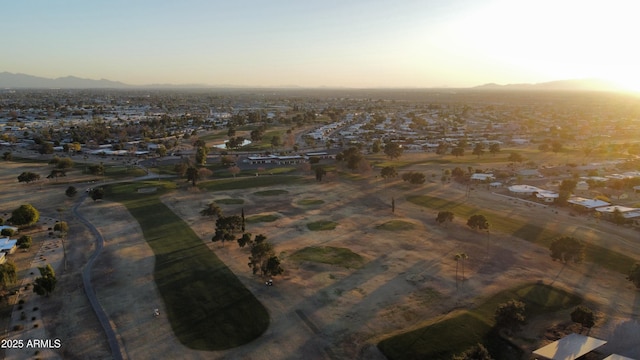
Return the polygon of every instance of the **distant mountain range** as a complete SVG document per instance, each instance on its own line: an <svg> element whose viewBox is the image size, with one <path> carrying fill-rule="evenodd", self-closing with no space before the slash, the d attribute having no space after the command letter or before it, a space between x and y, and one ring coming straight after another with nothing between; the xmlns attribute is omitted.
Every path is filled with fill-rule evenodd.
<svg viewBox="0 0 640 360"><path fill-rule="evenodd" d="M238 88L242 86L228 85L215 85L193 84L179 85L169 84L132 85L120 82L104 79L96 80L69 76L53 79L18 73L0 72L0 89L24 89L28 88L45 89L126 89L149 88L183 89L190 88ZM597 79L573 79L531 84L513 84L501 85L492 83L470 88L474 90L547 90L600 91L620 91L621 89L610 82ZM291 86L291 88L301 88L297 86Z"/></svg>
<svg viewBox="0 0 640 360"><path fill-rule="evenodd" d="M2 72L0 75L0 88L63 88L67 89L74 88L84 89L89 88L128 88L132 86L123 83L104 79L98 80L87 79L70 76L52 79L24 74L19 73L17 74L6 72Z"/></svg>
<svg viewBox="0 0 640 360"><path fill-rule="evenodd" d="M492 83L479 86L472 88L479 90L535 90L580 91L622 91L621 87L609 81L598 79L570 79L568 80L562 80L531 84L526 83L518 84L511 84L501 85Z"/></svg>
<svg viewBox="0 0 640 360"><path fill-rule="evenodd" d="M24 74L18 73L0 72L0 89L24 89L28 88L45 89L125 89L148 88L204 88L210 86L199 84L188 84L184 85L166 84L153 84L140 86L128 84L121 82L104 79L96 80L69 76L52 79Z"/></svg>

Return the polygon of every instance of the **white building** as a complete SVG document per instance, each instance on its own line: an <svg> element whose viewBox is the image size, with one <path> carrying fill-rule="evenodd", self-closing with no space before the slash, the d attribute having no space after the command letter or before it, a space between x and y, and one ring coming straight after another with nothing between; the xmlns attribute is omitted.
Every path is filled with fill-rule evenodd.
<svg viewBox="0 0 640 360"><path fill-rule="evenodd" d="M302 163L306 161L306 159L300 155L286 156L271 155L267 156L247 156L247 162L251 164L276 164L280 165L295 164Z"/></svg>
<svg viewBox="0 0 640 360"><path fill-rule="evenodd" d="M11 240L7 237L8 238L0 238L0 252L7 253L9 254L14 253L17 247L16 244L17 244L17 240Z"/></svg>
<svg viewBox="0 0 640 360"><path fill-rule="evenodd" d="M493 189L500 188L503 186L503 183L501 182L492 182L488 185Z"/></svg>
<svg viewBox="0 0 640 360"><path fill-rule="evenodd" d="M479 173L475 173L471 175L470 179L473 180L482 181L495 180L495 176L492 174Z"/></svg>
<svg viewBox="0 0 640 360"><path fill-rule="evenodd" d="M604 215L605 214L608 216L613 216L614 211L619 211L625 219L629 219L640 218L640 209L616 205L600 207L595 210Z"/></svg>
<svg viewBox="0 0 640 360"><path fill-rule="evenodd" d="M0 232L5 229L8 229L13 230L14 233L17 233L18 232L18 228L16 227L14 227L6 225L1 225L0 228Z"/></svg>
<svg viewBox="0 0 640 360"><path fill-rule="evenodd" d="M546 190L541 190L536 193L536 198L537 198L545 202L550 203L554 202L558 197L559 199L559 194L555 192Z"/></svg>
<svg viewBox="0 0 640 360"><path fill-rule="evenodd" d="M576 205L582 207L586 209L595 209L601 207L610 205L610 203L601 200L595 199L588 199L580 197L571 197L568 201L568 203Z"/></svg>
<svg viewBox="0 0 640 360"><path fill-rule="evenodd" d="M513 185L508 187L508 190L512 193L521 196L531 196L536 193L541 191L545 191L545 190L538 188L534 186L526 185Z"/></svg>

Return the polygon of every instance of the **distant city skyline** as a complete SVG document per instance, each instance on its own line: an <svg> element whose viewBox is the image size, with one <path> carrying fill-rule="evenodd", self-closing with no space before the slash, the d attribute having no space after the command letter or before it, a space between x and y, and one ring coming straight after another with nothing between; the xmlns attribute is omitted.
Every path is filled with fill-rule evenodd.
<svg viewBox="0 0 640 360"><path fill-rule="evenodd" d="M520 1L490 0L323 1L263 0L217 1L195 0L174 1L122 0L89 2L73 0L61 1L31 0L22 2L7 2L0 5L5 15L1 23L3 56L0 60L0 71L52 78L74 76L91 79L107 79L134 85L165 84L191 84L244 86L361 87L466 87L489 83L535 83L574 78L596 78L610 80L633 90L640 90L640 53L634 46L634 36L640 32L640 23L635 20L640 4L627 0L615 0L608 2L561 0Z"/></svg>

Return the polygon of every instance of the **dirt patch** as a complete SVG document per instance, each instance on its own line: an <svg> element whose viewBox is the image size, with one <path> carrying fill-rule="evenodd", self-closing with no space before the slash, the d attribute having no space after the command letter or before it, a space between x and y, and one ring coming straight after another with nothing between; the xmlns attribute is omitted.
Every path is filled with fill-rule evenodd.
<svg viewBox="0 0 640 360"><path fill-rule="evenodd" d="M619 314L637 312L632 285L619 275L597 269L598 277L588 264L563 268L551 260L547 250L510 236L475 232L467 228L464 219L457 219L446 228L435 224L436 212L416 206L403 200L403 194L393 194L393 188L374 182L367 184L341 184L333 183L290 188L287 196L273 197L267 203L239 190L228 195L245 198L245 213L279 210L287 215L270 224L253 224L246 230L254 234L263 233L273 242L284 260L283 264L287 270L273 288L264 288L261 279L251 276L246 266L247 251L233 246L211 247L270 310L273 322L267 335L243 347L224 352L232 357L265 352L277 358L286 358L291 355L315 358L372 358L376 352L375 346L381 335L405 331L457 308L472 306L480 299L507 287L527 282L541 281L581 293L604 309L606 319L615 319ZM320 264L300 264L287 261L287 255L309 245L327 245L345 247L369 259L363 268L354 271ZM211 230L210 224L196 214L201 208L193 203L206 203L202 196L181 194L164 199L166 203L188 222L206 241ZM475 191L471 201L479 207L492 206L495 202L512 216L530 217L532 208L504 200L499 202L488 192ZM456 292L454 254L465 251L471 258L466 262L465 280ZM398 220L415 224L415 229L393 232L376 229L376 225ZM309 231L304 224L320 220L332 220L340 224L335 230L324 232ZM325 202L322 206L308 208L295 205L298 200L309 196L322 197ZM435 191L437 196L464 197L464 190L451 185ZM610 306L608 298L616 287L626 289L616 307ZM540 207L537 211L541 221L552 221L560 215ZM291 333L285 329L300 329L296 337L286 340ZM394 196L397 210L391 214L390 200ZM541 340L543 334L531 334L531 338ZM232 212L238 209L222 207ZM304 318L290 314L304 314ZM592 334L599 333L594 327Z"/></svg>

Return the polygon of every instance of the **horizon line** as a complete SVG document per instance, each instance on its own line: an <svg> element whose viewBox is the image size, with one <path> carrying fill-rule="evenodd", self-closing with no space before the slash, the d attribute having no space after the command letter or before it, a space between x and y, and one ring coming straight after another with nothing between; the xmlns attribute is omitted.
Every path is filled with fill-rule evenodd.
<svg viewBox="0 0 640 360"><path fill-rule="evenodd" d="M452 86L448 85L434 86L418 86L414 85L398 86L357 86L335 85L318 85L312 86L291 84L285 85L245 85L235 84L171 83L131 84L120 81L103 78L99 79L86 78L70 75L54 78L50 78L22 73L15 73L3 71L0 75L5 74L12 76L24 76L43 81L63 81L68 78L88 82L103 82L114 83L113 86L71 86L55 86L39 85L17 86L4 86L0 83L0 88L5 90L16 89L124 89L154 89L171 88L194 89L281 89L320 90L325 89L342 90L468 90L472 89L483 90L526 90L517 88L525 87L529 90L569 90L615 92L638 93L637 91L626 89L613 81L606 79L594 77L555 80L532 83L510 83L502 84L491 82L478 85L464 86ZM564 83L593 82L603 86L599 89L595 86L580 89L544 88L543 85L558 84Z"/></svg>

